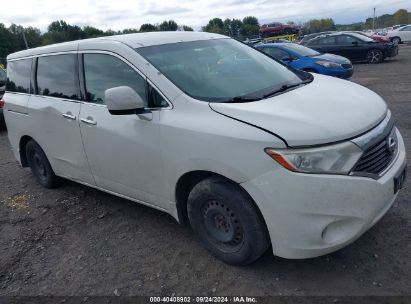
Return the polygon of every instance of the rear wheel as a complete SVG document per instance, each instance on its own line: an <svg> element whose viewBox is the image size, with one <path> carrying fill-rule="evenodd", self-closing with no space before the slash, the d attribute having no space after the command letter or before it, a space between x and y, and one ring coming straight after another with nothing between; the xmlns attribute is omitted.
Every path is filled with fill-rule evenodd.
<svg viewBox="0 0 411 304"><path fill-rule="evenodd" d="M198 236L206 248L218 258L229 264L242 265L251 263L258 259L267 249L270 243L267 230L263 219L260 213L247 193L236 184L220 177L213 177L202 181L195 186L190 193L187 206L190 223L194 231Z"/></svg>
<svg viewBox="0 0 411 304"><path fill-rule="evenodd" d="M383 57L383 53L379 50L375 49L371 49L373 50L368 51L366 57L368 63L372 63L372 64L376 63L380 63L382 62L384 58Z"/></svg>
<svg viewBox="0 0 411 304"><path fill-rule="evenodd" d="M29 167L30 167L33 174L41 185L47 188L53 188L58 186L60 180L55 174L51 167L51 166L44 152L38 144L35 141L31 140L26 144L26 155Z"/></svg>

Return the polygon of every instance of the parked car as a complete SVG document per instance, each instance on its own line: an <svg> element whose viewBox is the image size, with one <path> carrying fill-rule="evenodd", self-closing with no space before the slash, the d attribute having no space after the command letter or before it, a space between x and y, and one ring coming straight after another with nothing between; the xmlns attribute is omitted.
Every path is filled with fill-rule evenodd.
<svg viewBox="0 0 411 304"><path fill-rule="evenodd" d="M391 40L394 44L399 44L405 42L410 42L411 40L411 24L409 25L397 28L392 31L388 32L387 35Z"/></svg>
<svg viewBox="0 0 411 304"><path fill-rule="evenodd" d="M330 34L337 33L336 31L323 31L325 32L320 32L316 33L308 34L304 36L303 37L299 42L299 44L304 45L310 40L315 38L319 36L326 35Z"/></svg>
<svg viewBox="0 0 411 304"><path fill-rule="evenodd" d="M398 46L391 43L380 43L368 37L354 33L337 33L318 37L309 41L306 46L323 53L330 53L342 56L354 61L366 61L370 63L379 63L389 57L395 57L398 53Z"/></svg>
<svg viewBox="0 0 411 304"><path fill-rule="evenodd" d="M400 24L392 26L391 30L393 30L397 29L401 27L407 26L407 24Z"/></svg>
<svg viewBox="0 0 411 304"><path fill-rule="evenodd" d="M12 151L23 167L29 167L39 183L48 189L57 186L62 177L153 207L170 214L180 222L188 221L206 248L223 261L234 264L246 264L255 261L270 247L275 255L287 258L307 258L326 254L351 243L377 222L392 205L404 181L406 156L403 140L383 99L365 87L339 79L292 69L272 59L252 47L222 35L199 32L155 32L124 35L74 41L21 51L8 56L8 78L5 97L5 116Z"/></svg>
<svg viewBox="0 0 411 304"><path fill-rule="evenodd" d="M354 33L358 34L363 35L372 39L378 42L386 43L390 42L390 40L387 36L370 33L359 31L349 31L344 33Z"/></svg>
<svg viewBox="0 0 411 304"><path fill-rule="evenodd" d="M284 24L277 22L272 22L274 23L266 24L262 25L259 31L260 35L263 37L267 37L281 35L286 35L295 34L299 33L300 29L299 27L293 24Z"/></svg>
<svg viewBox="0 0 411 304"><path fill-rule="evenodd" d="M0 69L0 130L5 128L5 123L3 114L3 110L4 102L2 98L5 92L5 88L7 76L6 75L6 70L1 68Z"/></svg>
<svg viewBox="0 0 411 304"><path fill-rule="evenodd" d="M346 58L337 55L329 54L322 54L316 51L301 45L290 43L279 43L271 44L257 44L255 47L261 50L273 58L278 60L296 69L342 78L348 78L352 76L353 72L353 67L350 61Z"/></svg>

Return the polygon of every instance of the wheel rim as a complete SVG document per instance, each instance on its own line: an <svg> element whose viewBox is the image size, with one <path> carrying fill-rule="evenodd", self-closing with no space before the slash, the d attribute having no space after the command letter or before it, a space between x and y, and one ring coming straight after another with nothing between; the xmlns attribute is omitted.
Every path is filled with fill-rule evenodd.
<svg viewBox="0 0 411 304"><path fill-rule="evenodd" d="M210 242L211 242L220 249L227 252L235 251L242 246L244 239L244 232L240 222L234 211L222 203L213 200L205 204L203 219L204 223Z"/></svg>
<svg viewBox="0 0 411 304"><path fill-rule="evenodd" d="M377 51L370 51L368 54L368 61L371 63L376 63L381 61L381 56L382 56L381 52Z"/></svg>
<svg viewBox="0 0 411 304"><path fill-rule="evenodd" d="M32 152L31 155L32 163L31 161L33 171L34 171L37 176L41 179L46 179L47 177L47 172L46 167L40 155L36 152Z"/></svg>
<svg viewBox="0 0 411 304"><path fill-rule="evenodd" d="M394 44L399 44L399 40L400 42L399 38L394 38L393 41Z"/></svg>

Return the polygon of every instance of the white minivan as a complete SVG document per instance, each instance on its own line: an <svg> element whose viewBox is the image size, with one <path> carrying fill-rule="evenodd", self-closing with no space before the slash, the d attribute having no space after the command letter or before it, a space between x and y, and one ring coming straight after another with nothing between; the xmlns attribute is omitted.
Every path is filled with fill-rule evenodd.
<svg viewBox="0 0 411 304"><path fill-rule="evenodd" d="M37 180L45 187L55 187L61 178L69 179L169 213L180 222L188 222L206 248L225 262L242 265L255 261L270 247L276 256L288 258L308 258L330 253L354 241L381 218L392 205L405 178L406 158L403 140L383 99L368 89L348 81L294 70L243 43L218 34L187 32L160 32L116 36L70 42L21 51L8 56L8 75L4 106L9 139L15 156L24 167L30 167Z"/></svg>

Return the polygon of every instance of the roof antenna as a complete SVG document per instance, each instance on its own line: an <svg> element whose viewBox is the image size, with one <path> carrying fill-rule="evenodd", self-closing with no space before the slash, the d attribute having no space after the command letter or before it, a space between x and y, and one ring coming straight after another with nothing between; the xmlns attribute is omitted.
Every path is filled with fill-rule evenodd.
<svg viewBox="0 0 411 304"><path fill-rule="evenodd" d="M29 49L28 45L24 31L23 29L22 33L26 48L27 49Z"/></svg>

